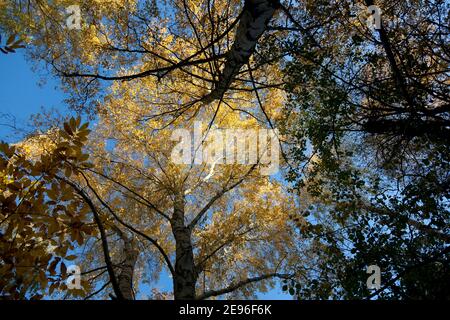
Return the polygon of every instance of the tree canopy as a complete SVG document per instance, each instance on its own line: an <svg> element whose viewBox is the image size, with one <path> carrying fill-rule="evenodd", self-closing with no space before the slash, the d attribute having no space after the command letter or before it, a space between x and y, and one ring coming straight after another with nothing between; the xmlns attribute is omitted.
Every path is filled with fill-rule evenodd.
<svg viewBox="0 0 450 320"><path fill-rule="evenodd" d="M149 298L204 299L218 297L251 298L276 286L298 299L322 298L437 299L450 297L449 258L449 62L449 4L445 1L391 1L159 0L79 0L80 28L68 28L73 18L66 10L73 1L0 1L0 34L11 35L0 48L3 53L23 50L31 61L43 63L70 96L66 102L77 116L39 115L34 118L36 131L13 144L0 144L0 251L0 294L16 298L96 298L133 299L144 294ZM165 272L174 280L172 292L142 292L144 283L153 284ZM189 154L214 161L174 162L174 151L184 140L189 146ZM280 171L265 175L263 156L241 155L252 146L267 153ZM67 265L77 264L83 273L80 289L67 288ZM382 286L372 291L366 284L368 265L381 267ZM218 157L229 145L244 149ZM200 144L191 141L191 133L200 135ZM227 142L218 146L214 136ZM182 130L187 136L174 134Z"/></svg>

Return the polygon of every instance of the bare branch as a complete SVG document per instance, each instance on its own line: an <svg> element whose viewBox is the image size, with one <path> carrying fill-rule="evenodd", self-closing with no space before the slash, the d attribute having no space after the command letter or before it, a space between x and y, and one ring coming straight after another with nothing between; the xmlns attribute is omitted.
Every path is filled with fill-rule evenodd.
<svg viewBox="0 0 450 320"><path fill-rule="evenodd" d="M118 222L133 232L141 236L146 239L150 242L156 247L163 257L171 273L174 274L174 270L170 260L168 256L164 250L155 239L152 238L125 222L116 214L106 202L102 199L91 185L85 175L82 173L87 185L94 194L99 201L113 216Z"/></svg>
<svg viewBox="0 0 450 320"><path fill-rule="evenodd" d="M66 183L72 187L83 199L87 203L91 210L93 214L96 225L97 224L100 234L104 256L105 261L107 268L110 280L114 291L118 299L123 300L123 296L118 285L110 255L109 250L105 229L102 223L98 213L97 209L92 201L86 193L78 186L74 183L62 177L56 176L56 178Z"/></svg>
<svg viewBox="0 0 450 320"><path fill-rule="evenodd" d="M250 278L240 281L225 288L217 290L211 290L204 293L197 298L199 300L203 300L212 297L221 295L232 292L246 285L264 280L276 277L277 278L286 279L290 279L294 275L287 274L273 273L271 274L261 275L261 276Z"/></svg>
<svg viewBox="0 0 450 320"><path fill-rule="evenodd" d="M233 189L242 183L250 174L256 167L256 164L254 164L247 173L243 176L238 181L231 185L227 187L225 187L214 196L210 199L210 200L199 212L191 222L188 227L192 230L203 216L211 207L211 206L227 192Z"/></svg>

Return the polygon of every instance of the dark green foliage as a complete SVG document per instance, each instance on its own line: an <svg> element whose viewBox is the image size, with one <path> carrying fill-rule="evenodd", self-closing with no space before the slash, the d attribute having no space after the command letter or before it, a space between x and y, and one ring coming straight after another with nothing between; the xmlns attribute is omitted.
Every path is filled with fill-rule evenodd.
<svg viewBox="0 0 450 320"><path fill-rule="evenodd" d="M291 149L289 155L293 163L288 178L295 184L294 191L312 196L308 226L299 226L299 238L310 241L320 257L308 266L299 267L301 289L294 293L300 298L329 298L450 299L449 253L450 129L449 64L449 7L444 1L421 1L416 3L403 2L395 7L376 2L382 6L384 23L380 31L358 28L347 20L352 10L347 2L333 5L320 3L314 8L303 7L297 14L297 23L309 30L309 36L304 32L286 39L283 44L293 57L286 65L287 90L290 94L282 130L297 147ZM381 291L368 291L366 284L367 277L366 268L371 264L380 266L382 274ZM324 19L324 11L334 15L332 19ZM334 6L341 6L339 11Z"/></svg>

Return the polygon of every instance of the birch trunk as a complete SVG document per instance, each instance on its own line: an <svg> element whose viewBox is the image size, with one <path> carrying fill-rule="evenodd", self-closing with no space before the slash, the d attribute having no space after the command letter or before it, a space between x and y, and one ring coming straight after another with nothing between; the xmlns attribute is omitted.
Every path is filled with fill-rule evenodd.
<svg viewBox="0 0 450 320"><path fill-rule="evenodd" d="M138 257L138 252L134 246L134 242L132 238L127 236L122 232L120 232L120 236L122 239L124 244L122 254L124 261L119 270L117 279L119 288L125 300L134 300L133 281L133 277L135 265Z"/></svg>
<svg viewBox="0 0 450 320"><path fill-rule="evenodd" d="M174 299L177 300L195 299L195 291L197 279L197 274L195 266L191 234L191 230L186 226L184 221L185 215L185 200L183 194L176 195L174 206L174 213L171 219L171 224L172 230L176 243L176 252L175 273L173 277L174 295Z"/></svg>
<svg viewBox="0 0 450 320"><path fill-rule="evenodd" d="M254 51L258 40L265 31L269 22L273 16L276 10L279 6L279 0L245 0L242 16L237 29L233 45L227 55L225 66L219 77L219 79L214 88L203 100L207 104L215 100L220 99L228 89L231 83L243 65L247 63Z"/></svg>

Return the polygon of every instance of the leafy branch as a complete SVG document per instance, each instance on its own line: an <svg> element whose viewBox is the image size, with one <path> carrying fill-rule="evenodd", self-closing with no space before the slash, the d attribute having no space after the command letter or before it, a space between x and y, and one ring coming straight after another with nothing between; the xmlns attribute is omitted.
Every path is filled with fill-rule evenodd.
<svg viewBox="0 0 450 320"><path fill-rule="evenodd" d="M6 43L5 45L2 45L2 37L0 34L0 51L5 54L11 53L15 53L16 51L14 50L21 48L25 48L25 46L23 43L23 39L19 37L20 38L17 38L17 34L12 34L7 38Z"/></svg>

